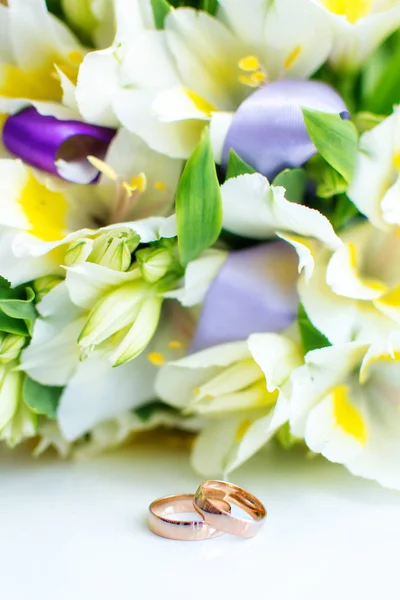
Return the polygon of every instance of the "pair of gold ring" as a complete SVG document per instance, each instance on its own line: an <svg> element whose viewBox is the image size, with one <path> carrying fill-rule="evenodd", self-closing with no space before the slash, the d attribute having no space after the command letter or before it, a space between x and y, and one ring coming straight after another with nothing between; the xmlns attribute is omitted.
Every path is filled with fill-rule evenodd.
<svg viewBox="0 0 400 600"><path fill-rule="evenodd" d="M247 538L254 537L263 525L267 513L263 504L254 496L244 489L228 482L213 480L209 480L202 483L194 494L186 494L170 496L156 500L150 505L149 510L148 524L151 531L160 536L170 539L188 541L209 539L225 533ZM203 518L199 520L175 520L171 518L174 514L185 513L195 511ZM239 518L231 513L231 503L245 511L252 519Z"/></svg>

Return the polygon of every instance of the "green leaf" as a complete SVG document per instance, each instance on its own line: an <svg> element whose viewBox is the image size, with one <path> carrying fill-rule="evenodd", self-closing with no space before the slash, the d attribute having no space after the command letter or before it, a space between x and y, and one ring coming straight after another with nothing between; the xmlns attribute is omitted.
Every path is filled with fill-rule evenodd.
<svg viewBox="0 0 400 600"><path fill-rule="evenodd" d="M6 279L4 277L0 276L0 288L9 289L11 287L11 283Z"/></svg>
<svg viewBox="0 0 400 600"><path fill-rule="evenodd" d="M47 386L43 385L26 376L23 388L23 397L26 404L37 414L46 416L50 419L55 419L57 415L57 410L63 387Z"/></svg>
<svg viewBox="0 0 400 600"><path fill-rule="evenodd" d="M198 145L187 162L179 183L176 198L176 208L178 232L178 246L182 264L186 265L197 257L217 240L222 226L222 202L220 188L217 177L213 154L208 130L206 129Z"/></svg>
<svg viewBox="0 0 400 600"><path fill-rule="evenodd" d="M165 19L171 10L171 6L167 0L151 0L151 2L153 13L155 25L158 30L164 29L164 25Z"/></svg>
<svg viewBox="0 0 400 600"><path fill-rule="evenodd" d="M358 145L358 134L354 124L350 121L342 119L340 115L321 112L307 109L303 109L303 113L307 130L312 141L321 155L333 168L337 170L348 183L352 180L357 155Z"/></svg>
<svg viewBox="0 0 400 600"><path fill-rule="evenodd" d="M199 8L202 10L207 12L212 15L215 15L217 11L218 5L218 0L201 0L199 3Z"/></svg>
<svg viewBox="0 0 400 600"><path fill-rule="evenodd" d="M241 159L239 155L231 148L229 155L226 176L226 180L245 174L252 174L256 172L256 170Z"/></svg>
<svg viewBox="0 0 400 600"><path fill-rule="evenodd" d="M333 214L331 220L333 226L335 230L339 230L344 227L348 225L351 220L358 216L361 216L357 208L351 201L346 194L341 194L337 199Z"/></svg>
<svg viewBox="0 0 400 600"><path fill-rule="evenodd" d="M287 169L278 174L273 181L273 186L283 186L286 190L286 198L292 202L298 203L302 203L306 186L307 179L305 171L302 169L298 168L296 169Z"/></svg>
<svg viewBox="0 0 400 600"><path fill-rule="evenodd" d="M139 418L143 423L149 422L154 415L158 412L171 413L176 413L178 412L174 407L167 405L160 401L155 400L137 408L133 411Z"/></svg>
<svg viewBox="0 0 400 600"><path fill-rule="evenodd" d="M24 336L28 336L29 333L26 325L23 320L15 319L5 314L4 312L0 311L0 332L7 333Z"/></svg>
<svg viewBox="0 0 400 600"><path fill-rule="evenodd" d="M26 288L20 287L18 288L8 290L0 289L0 310L4 315L13 319L23 321L26 327L27 332L31 335L33 330L33 326L36 318L36 312L34 302L35 295L32 289L28 287ZM21 299L21 296L26 296L26 299ZM26 335L26 331L25 333L21 333L21 335Z"/></svg>
<svg viewBox="0 0 400 600"><path fill-rule="evenodd" d="M378 76L372 88L368 92L363 99L362 105L363 109L367 110L374 113L379 113L389 115L393 109L393 105L400 102L400 71L399 67L400 61L400 47L397 43L397 47L386 53L379 64Z"/></svg>
<svg viewBox="0 0 400 600"><path fill-rule="evenodd" d="M304 350L305 354L312 350L323 348L331 345L327 338L312 324L302 304L299 304L298 317L298 323L299 327Z"/></svg>
<svg viewBox="0 0 400 600"><path fill-rule="evenodd" d="M46 4L49 11L61 19L64 17L63 9L61 4L62 0L46 0Z"/></svg>

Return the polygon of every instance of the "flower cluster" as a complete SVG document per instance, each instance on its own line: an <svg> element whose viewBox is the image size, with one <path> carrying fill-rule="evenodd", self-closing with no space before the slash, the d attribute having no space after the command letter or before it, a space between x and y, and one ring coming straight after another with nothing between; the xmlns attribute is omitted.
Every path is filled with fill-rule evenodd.
<svg viewBox="0 0 400 600"><path fill-rule="evenodd" d="M7 0L0 3L0 439L12 447L32 437L37 454L54 445L61 454L88 454L120 444L137 432L163 426L196 432L192 458L196 470L207 475L222 475L238 467L272 439L286 448L296 445L347 467L351 472L400 490L400 261L400 0L191 0Z"/></svg>

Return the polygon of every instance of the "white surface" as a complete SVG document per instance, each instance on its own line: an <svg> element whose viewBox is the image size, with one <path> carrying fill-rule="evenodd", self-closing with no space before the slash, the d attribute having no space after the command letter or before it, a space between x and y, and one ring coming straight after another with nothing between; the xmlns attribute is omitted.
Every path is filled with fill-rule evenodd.
<svg viewBox="0 0 400 600"><path fill-rule="evenodd" d="M187 454L182 450L150 447L136 447L87 462L59 462L52 458L35 460L23 455L0 452L0 595L7 600L77 600L174 599L203 600L216 598L286 600L359 600L399 598L400 495L351 476L340 467L277 452L257 457L233 476L233 481L245 486L264 501L269 512L266 526L256 539L244 540L227 536L203 542L175 542L156 537L147 530L145 519L148 503L162 495L195 490L200 480L190 469Z"/></svg>

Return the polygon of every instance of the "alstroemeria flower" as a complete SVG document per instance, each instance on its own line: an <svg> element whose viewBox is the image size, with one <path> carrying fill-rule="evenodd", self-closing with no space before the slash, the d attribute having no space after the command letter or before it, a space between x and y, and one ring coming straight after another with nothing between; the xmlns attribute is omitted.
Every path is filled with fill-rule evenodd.
<svg viewBox="0 0 400 600"><path fill-rule="evenodd" d="M101 422L118 417L122 413L154 399L154 377L161 363L185 352L192 332L192 321L186 312L175 314L171 307L146 350L136 359L115 369L111 365L108 355L101 348L93 351L83 361L77 339L86 322L89 311L101 297L129 275L86 262L76 270L69 270L66 281L55 286L37 306L40 316L36 321L31 344L22 354L21 368L33 378L45 385L65 386L58 409L58 419L61 430L67 440L75 440Z"/></svg>
<svg viewBox="0 0 400 600"><path fill-rule="evenodd" d="M316 210L299 204L288 201L285 197L285 191L283 187L270 185L269 180L260 174L243 175L230 179L223 184L221 188L223 207L223 225L225 229L241 236L259 240L265 240L277 234L284 239L290 241L296 245L297 241L303 240L305 245L311 240L317 240L333 250L340 248L341 242L328 219ZM306 267L308 275L312 270L312 257L303 255L300 267Z"/></svg>
<svg viewBox="0 0 400 600"><path fill-rule="evenodd" d="M161 369L156 381L156 391L161 398L173 406L183 409L188 413L208 418L208 423L198 437L193 451L192 460L195 469L200 473L212 476L230 472L249 458L271 439L279 427L286 421L288 416L286 399L282 390L292 370L303 362L299 344L286 337L275 334L256 334L249 337L248 341L230 343L214 347L168 364Z"/></svg>
<svg viewBox="0 0 400 600"><path fill-rule="evenodd" d="M400 0L310 0L322 7L330 16L335 32L330 60L336 68L358 68L379 45L400 26Z"/></svg>
<svg viewBox="0 0 400 600"><path fill-rule="evenodd" d="M373 129L365 133L361 137L357 163L354 178L348 190L348 195L360 211L367 216L374 226L384 230L396 229L400 224L400 107L396 107L394 113Z"/></svg>
<svg viewBox="0 0 400 600"><path fill-rule="evenodd" d="M376 229L370 223L362 223L343 232L342 237L343 245L333 253L324 247L308 247L315 263L313 274L308 280L303 276L299 282L300 298L311 321L333 343L341 343L353 340L360 340L373 343L386 338L393 330L400 330L400 314L399 305L400 275L398 267L400 256L400 239L395 231L386 233Z"/></svg>
<svg viewBox="0 0 400 600"><path fill-rule="evenodd" d="M378 353L366 344L355 342L337 345L310 352L305 357L306 364L295 370L291 375L292 391L290 399L290 426L292 434L303 438L313 452L321 453L330 461L343 464L353 474L376 480L383 485L391 488L400 489L400 472L398 467L400 452L400 365L399 360L400 340L399 333L391 335L390 348Z"/></svg>
<svg viewBox="0 0 400 600"><path fill-rule="evenodd" d="M188 157L198 141L205 125L212 119L213 145L221 147L233 113L253 90L266 82L284 77L308 77L324 63L331 49L331 30L328 17L309 0L278 0L271 4L252 1L245 6L230 0L222 0L220 17L212 17L208 13L187 8L172 9L166 18L164 31L152 31L153 24L147 15L138 22L137 9L121 5L118 12L119 28L114 46L106 51L87 54L80 70L77 91L79 109L85 117L100 124L115 126L118 120L129 130L141 136L153 148L171 156L184 158ZM125 25L129 22L130 11L135 11L130 36ZM103 84L105 71L108 75L107 86Z"/></svg>
<svg viewBox="0 0 400 600"><path fill-rule="evenodd" d="M161 155L152 150L138 137L121 130L112 142L104 163L100 161L100 167L106 174L96 186L90 187L65 183L43 175L27 167L19 160L0 159L0 184L1 204L0 225L2 229L0 240L0 272L15 285L46 275L61 273L60 269L67 245L80 238L97 236L99 222L112 228L117 227L119 222L129 222L148 215L164 214L170 211L181 169L181 162ZM152 240L152 231L164 222L161 217L153 217L154 221L147 221L142 231L144 238Z"/></svg>
<svg viewBox="0 0 400 600"><path fill-rule="evenodd" d="M75 108L71 95L85 50L65 25L48 12L45 0L32 0L28 3L24 0L10 0L7 6L0 5L0 113L14 113L31 103L43 113L67 118L71 116L71 108ZM65 107L61 106L64 98Z"/></svg>

